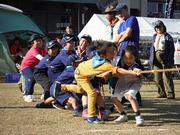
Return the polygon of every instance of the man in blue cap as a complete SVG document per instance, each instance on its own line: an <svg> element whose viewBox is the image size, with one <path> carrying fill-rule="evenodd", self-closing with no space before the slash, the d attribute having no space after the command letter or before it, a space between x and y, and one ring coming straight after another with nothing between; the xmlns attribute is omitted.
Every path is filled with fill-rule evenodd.
<svg viewBox="0 0 180 135"><path fill-rule="evenodd" d="M140 34L138 22L136 17L134 16L130 16L128 12L128 8L125 4L119 3L114 10L116 12L116 16L120 19L125 21L120 25L118 32L118 34L115 40L119 46L119 56L121 57L123 52L127 45L132 45L136 47L136 48L138 52L139 46L139 36Z"/></svg>
<svg viewBox="0 0 180 135"><path fill-rule="evenodd" d="M49 92L51 84L52 84L48 77L47 73L48 69L48 67L51 61L55 58L59 51L59 45L57 41L54 40L47 43L47 52L48 54L35 66L34 71L34 76L36 83L39 83L41 85L44 90L44 100L45 100L50 96Z"/></svg>
<svg viewBox="0 0 180 135"><path fill-rule="evenodd" d="M75 51L75 46L74 37L70 35L65 36L62 40L62 44L61 44L63 47L59 54L57 56L50 64L48 70L48 75L51 81L54 82L57 78L64 70L67 66L72 65L72 63L74 59L75 56L76 58Z"/></svg>

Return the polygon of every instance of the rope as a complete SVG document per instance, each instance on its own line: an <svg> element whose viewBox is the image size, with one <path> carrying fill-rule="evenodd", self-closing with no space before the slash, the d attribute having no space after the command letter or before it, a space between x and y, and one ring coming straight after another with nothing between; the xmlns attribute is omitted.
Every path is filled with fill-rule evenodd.
<svg viewBox="0 0 180 135"><path fill-rule="evenodd" d="M161 72L171 72L180 71L180 68L173 68L169 69L164 69L152 70L140 71L141 74L156 73Z"/></svg>

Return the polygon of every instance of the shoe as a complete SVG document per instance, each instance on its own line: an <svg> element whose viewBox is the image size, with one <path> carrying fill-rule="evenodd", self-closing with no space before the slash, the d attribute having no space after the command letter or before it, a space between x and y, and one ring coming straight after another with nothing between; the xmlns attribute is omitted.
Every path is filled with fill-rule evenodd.
<svg viewBox="0 0 180 135"><path fill-rule="evenodd" d="M85 121L88 117L88 109L84 109L82 112L82 117Z"/></svg>
<svg viewBox="0 0 180 135"><path fill-rule="evenodd" d="M113 121L117 123L127 122L128 120L128 119L127 115L121 115L116 119Z"/></svg>
<svg viewBox="0 0 180 135"><path fill-rule="evenodd" d="M36 104L36 106L34 107L39 108L52 108L53 107L52 104L46 104L43 102Z"/></svg>
<svg viewBox="0 0 180 135"><path fill-rule="evenodd" d="M55 102L55 103L52 104L52 108L53 107L56 109L61 111L65 109L64 107L59 104Z"/></svg>
<svg viewBox="0 0 180 135"><path fill-rule="evenodd" d="M34 100L33 99L33 95L26 95L24 96L23 97L25 102L33 102Z"/></svg>
<svg viewBox="0 0 180 135"><path fill-rule="evenodd" d="M142 116L140 115L135 117L136 121L136 125L139 126L143 126L144 122L144 120Z"/></svg>
<svg viewBox="0 0 180 135"><path fill-rule="evenodd" d="M88 117L86 121L91 124L104 124L104 121L99 120L97 117Z"/></svg>
<svg viewBox="0 0 180 135"><path fill-rule="evenodd" d="M82 115L82 113L80 111L76 110L73 111L73 116L76 117L81 117Z"/></svg>

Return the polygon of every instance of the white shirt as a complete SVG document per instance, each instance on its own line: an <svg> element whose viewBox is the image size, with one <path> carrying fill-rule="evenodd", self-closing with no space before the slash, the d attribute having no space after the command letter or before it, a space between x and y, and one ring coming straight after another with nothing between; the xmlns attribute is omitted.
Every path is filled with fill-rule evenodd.
<svg viewBox="0 0 180 135"><path fill-rule="evenodd" d="M165 50L165 36L163 35L159 36L157 35L154 43L155 51L161 50L161 51Z"/></svg>

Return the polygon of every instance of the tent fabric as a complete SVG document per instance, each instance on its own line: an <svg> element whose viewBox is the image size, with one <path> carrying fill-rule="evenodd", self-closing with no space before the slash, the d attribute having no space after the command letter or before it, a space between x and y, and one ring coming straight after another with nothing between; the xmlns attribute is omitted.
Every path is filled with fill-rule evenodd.
<svg viewBox="0 0 180 135"><path fill-rule="evenodd" d="M151 40L154 33L155 33L153 23L158 20L162 20L164 24L165 24L167 28L167 32L171 34L173 38L178 38L180 35L180 19L169 19L157 18L141 17L137 17L140 29L140 39L143 40ZM105 15L99 14L94 14L87 24L86 25L79 34L79 38L80 37L84 34L88 34L91 35L93 40L104 39L105 39L106 30L104 29L106 28L108 24L106 18L105 20Z"/></svg>
<svg viewBox="0 0 180 135"><path fill-rule="evenodd" d="M32 31L43 35L43 33L31 19L27 16L26 16L19 12L14 12L6 10L0 9L0 22L1 26L0 29L0 33L4 33L9 32L26 30L28 31Z"/></svg>
<svg viewBox="0 0 180 135"><path fill-rule="evenodd" d="M43 35L44 35L43 33L38 27L29 17L24 15L20 12L9 10L1 9L0 7L0 52L0 75L5 75L5 73L10 73L17 72L16 66L12 59L7 41L10 38L9 35L16 35L16 33L20 37L26 38L30 36L28 33L30 34L33 33L37 33ZM8 35L8 39L7 37Z"/></svg>
<svg viewBox="0 0 180 135"><path fill-rule="evenodd" d="M17 70L13 61L10 56L11 55L9 51L7 42L3 34L0 34L0 51L1 49L0 58L0 75L4 75L5 73L12 72L17 72Z"/></svg>

